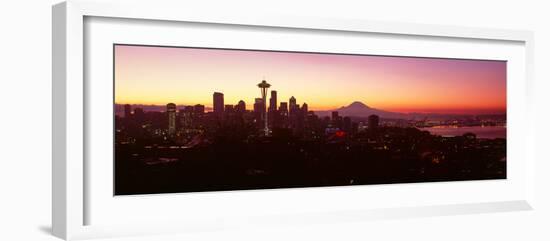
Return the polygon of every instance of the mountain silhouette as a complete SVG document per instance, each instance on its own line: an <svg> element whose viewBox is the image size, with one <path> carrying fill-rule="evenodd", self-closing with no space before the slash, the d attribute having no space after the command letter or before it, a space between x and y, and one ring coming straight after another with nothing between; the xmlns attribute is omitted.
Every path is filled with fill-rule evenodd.
<svg viewBox="0 0 550 241"><path fill-rule="evenodd" d="M356 101L352 102L349 106L348 104L347 108L371 108L370 107L363 103L359 101ZM340 107L342 108L346 108L347 107Z"/></svg>
<svg viewBox="0 0 550 241"><path fill-rule="evenodd" d="M394 119L418 119L433 118L438 119L455 118L458 116L472 116L471 114L431 113L423 113L413 112L409 113L393 112L383 110L369 107L369 106L359 101L355 101L350 104L346 106L343 106L337 109L326 111L315 111L316 114L320 116L330 116L332 111L338 111L339 115L340 116L359 117L363 118L372 115L377 115L381 118ZM503 114L493 114L496 116L500 116Z"/></svg>
<svg viewBox="0 0 550 241"><path fill-rule="evenodd" d="M392 112L382 110L374 108L372 108L365 104L359 101L353 101L350 105L341 107L333 111L338 111L341 116L365 117L372 115L377 115L382 118L404 118L408 115L402 113Z"/></svg>

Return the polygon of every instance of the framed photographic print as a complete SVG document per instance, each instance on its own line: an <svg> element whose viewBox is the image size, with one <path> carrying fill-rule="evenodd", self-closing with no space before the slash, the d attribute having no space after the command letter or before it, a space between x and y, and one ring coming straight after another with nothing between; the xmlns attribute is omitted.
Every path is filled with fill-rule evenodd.
<svg viewBox="0 0 550 241"><path fill-rule="evenodd" d="M176 3L158 6L153 3L126 4L124 8L91 1L69 1L53 7L54 76L53 225L54 235L67 239L224 229L233 227L274 226L303 222L310 223L458 214L532 209L534 157L530 149L534 141L530 124L530 77L532 65L532 36L531 32L335 19L313 19L273 16L216 16L195 12ZM147 11L154 5L157 11Z"/></svg>

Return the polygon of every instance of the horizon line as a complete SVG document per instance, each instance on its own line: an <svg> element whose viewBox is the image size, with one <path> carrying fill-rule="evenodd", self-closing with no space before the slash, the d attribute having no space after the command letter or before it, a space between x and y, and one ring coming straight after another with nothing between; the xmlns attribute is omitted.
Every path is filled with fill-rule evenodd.
<svg viewBox="0 0 550 241"><path fill-rule="evenodd" d="M453 111L453 109L438 109L419 111L421 110L413 111L403 111L382 109L371 107L359 101L353 101L355 102L359 102L366 106L370 109L387 112L398 114L423 114L446 115L467 115L471 116L482 115L507 115L507 108L501 109L497 108L473 109L463 109L455 108L456 112ZM128 104L132 106L145 106L160 107L164 107L168 104L173 103L178 107L187 106L204 105L205 109L213 110L213 105L197 104L178 104L173 102L169 102L165 104L156 104L134 103L120 103L114 102L114 105L124 105ZM350 104L332 109L321 109L309 108L308 111L321 112L339 111L340 108L348 107L351 103ZM481 113L468 113L467 111L475 112L478 111ZM247 108L247 111L252 111L254 108ZM233 103L229 105L236 106ZM308 108L311 105L308 103Z"/></svg>

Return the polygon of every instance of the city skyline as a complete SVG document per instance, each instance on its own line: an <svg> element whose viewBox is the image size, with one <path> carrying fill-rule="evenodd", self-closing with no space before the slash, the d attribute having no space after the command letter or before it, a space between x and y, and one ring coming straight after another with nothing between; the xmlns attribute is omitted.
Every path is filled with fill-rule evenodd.
<svg viewBox="0 0 550 241"><path fill-rule="evenodd" d="M411 112L465 114L501 114L506 112L506 61L440 59L405 57L305 53L160 47L120 45L115 45L115 104L163 105L174 102L178 105L188 105L203 104L208 109L213 107L212 92L223 92L226 104L236 105L241 100L245 101L247 109L253 109L254 99L260 97L259 89L251 87L264 77L273 85L270 90L277 90L279 102L288 102L291 96L297 96L299 104L307 103L310 110L319 111L334 110L358 100L372 107L392 111L406 113ZM226 86L223 81L231 81Z"/></svg>
<svg viewBox="0 0 550 241"><path fill-rule="evenodd" d="M261 189L452 181L503 179L507 178L506 149L507 134L506 107L506 61L463 60L286 52L232 50L115 45L114 167L116 195Z"/></svg>

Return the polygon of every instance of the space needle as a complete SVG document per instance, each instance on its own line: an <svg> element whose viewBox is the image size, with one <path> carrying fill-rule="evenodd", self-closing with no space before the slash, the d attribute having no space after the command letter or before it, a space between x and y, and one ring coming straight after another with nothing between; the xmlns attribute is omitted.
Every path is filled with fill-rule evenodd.
<svg viewBox="0 0 550 241"><path fill-rule="evenodd" d="M269 136L268 121L266 110L266 100L267 90L271 85L266 82L265 79L263 81L257 85L261 90L261 93L264 107L262 112L264 121L264 126L265 136Z"/></svg>

